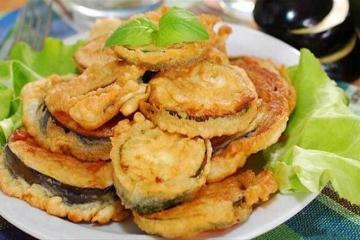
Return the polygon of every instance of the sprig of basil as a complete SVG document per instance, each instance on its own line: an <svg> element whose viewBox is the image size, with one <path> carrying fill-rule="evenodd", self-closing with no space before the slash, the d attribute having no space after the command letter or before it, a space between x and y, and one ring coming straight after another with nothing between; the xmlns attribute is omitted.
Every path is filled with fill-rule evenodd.
<svg viewBox="0 0 360 240"><path fill-rule="evenodd" d="M206 29L196 16L192 12L182 8L176 7L172 8L160 18L159 25L159 29L150 19L143 17L131 20L118 27L118 29L106 40L106 46L113 46L120 45L133 47L142 46L153 44L159 47L166 47L178 43L200 41L209 39L209 35Z"/></svg>
<svg viewBox="0 0 360 240"><path fill-rule="evenodd" d="M142 17L129 21L117 28L117 30L108 38L106 42L106 46L124 45L127 46L141 46L150 44L153 42L154 36L153 36L157 31L157 26L153 22L146 18Z"/></svg>
<svg viewBox="0 0 360 240"><path fill-rule="evenodd" d="M190 11L180 8L176 7L171 9L165 14L161 18L159 24L159 31L157 35L156 41L156 45L160 47L166 47L177 43L190 42L205 40L210 39L207 31L203 25L195 15Z"/></svg>

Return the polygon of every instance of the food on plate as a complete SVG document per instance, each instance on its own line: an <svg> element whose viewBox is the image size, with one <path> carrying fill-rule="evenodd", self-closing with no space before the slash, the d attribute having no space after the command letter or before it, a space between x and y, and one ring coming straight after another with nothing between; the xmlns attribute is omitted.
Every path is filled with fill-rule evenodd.
<svg viewBox="0 0 360 240"><path fill-rule="evenodd" d="M254 129L246 134L241 133L228 136L216 137L211 139L212 143L213 151L211 170L207 181L218 181L236 172L237 169L243 166L250 155L262 150L277 142L286 127L287 122L292 111L295 105L295 93L294 89L287 78L284 74L284 68L276 65L270 61L247 56L233 60L232 64L240 67L245 70L254 85L259 98L261 102L255 121L258 123Z"/></svg>
<svg viewBox="0 0 360 240"><path fill-rule="evenodd" d="M108 36L123 22L119 19L113 18L104 18L100 19L97 19L93 25L91 26L90 33L90 39L92 39L97 38L97 37L106 35Z"/></svg>
<svg viewBox="0 0 360 240"><path fill-rule="evenodd" d="M113 48L119 58L134 64L146 67L146 69L155 70L163 69L194 62L203 59L207 50L215 43L217 36L213 29L214 25L219 21L219 18L211 15L201 15L198 17L189 12L179 8L161 8L160 10L148 13L141 16L136 16L128 21L123 23L113 34L107 41L107 45ZM140 31L146 28L144 35L149 37L138 44L135 42L126 42L126 34L133 29L133 31ZM182 34L182 39L174 42L168 42L169 39L174 39L170 33L169 28L178 28L176 39ZM195 29L199 35L195 37L201 39L201 41L191 41L193 35L183 31L188 28ZM112 43L119 40L121 34L122 45ZM155 37L154 41L150 40Z"/></svg>
<svg viewBox="0 0 360 240"><path fill-rule="evenodd" d="M118 59L114 51L110 48L105 48L105 41L114 30L121 24L121 20L117 19L109 18L111 19L100 19L95 22L91 28L90 33L90 39L81 47L75 52L74 57L75 62L80 70L82 71L89 67L90 65L95 64L99 64L104 65L111 62L118 60Z"/></svg>
<svg viewBox="0 0 360 240"><path fill-rule="evenodd" d="M74 222L96 222L102 224L108 223L110 221L121 221L129 215L127 211L123 208L120 201L116 195L113 187L112 172L111 166L109 162L82 162L72 157L61 154L52 153L36 145L32 138L24 133L15 133L13 140L6 145L0 159L0 188L7 194L24 200L33 206L44 210L50 214L61 217L65 217Z"/></svg>
<svg viewBox="0 0 360 240"><path fill-rule="evenodd" d="M251 131L253 127L252 123L255 118L258 106L257 95L254 86L243 69L230 65L218 64L207 61L204 61L188 66L176 68L161 72L154 77L150 82L150 93L148 101L140 104L140 111L162 129L171 132L181 133L190 137L200 136L205 138L209 138L237 133L245 133Z"/></svg>
<svg viewBox="0 0 360 240"><path fill-rule="evenodd" d="M111 143L108 134L104 136L86 136L65 127L59 123L57 119L52 116L45 105L45 98L49 90L59 83L58 78L51 78L40 80L27 84L22 90L23 112L23 123L28 132L37 142L41 146L54 152L70 155L82 160L89 161L108 160L110 157ZM68 79L60 79L60 81L71 81L72 77Z"/></svg>
<svg viewBox="0 0 360 240"><path fill-rule="evenodd" d="M210 166L211 146L209 141L198 137L192 138L178 134L163 131L151 122L145 119L142 114L138 113L134 117L134 121L130 123L125 121L119 123L115 130L115 134L112 140L113 147L111 151L112 164L114 171L114 181L117 192L126 207L140 213L145 213L154 212L169 208L190 199L205 183Z"/></svg>
<svg viewBox="0 0 360 240"><path fill-rule="evenodd" d="M93 65L81 74L70 81L64 81L56 85L49 90L45 98L45 103L48 109L53 116L62 115L66 115L83 128L87 130L94 130L100 127L120 113L127 116L137 110L138 105L141 100L147 97L146 91L146 86L138 82L145 71L140 67L122 62L112 62L105 65ZM60 78L59 76L53 76Z"/></svg>
<svg viewBox="0 0 360 240"><path fill-rule="evenodd" d="M250 215L255 206L267 201L273 193L277 192L277 184L271 172L265 170L256 175L252 171L248 171L235 175L220 182L212 183L207 185L198 192L194 198L190 201L164 211L148 214L141 214L134 212L134 220L139 227L147 233L160 235L167 238L188 237L201 232L210 231L227 228L235 224L245 221Z"/></svg>
<svg viewBox="0 0 360 240"><path fill-rule="evenodd" d="M286 68L267 59L250 56L241 56L230 59L224 44L232 29L227 26L213 26L219 19L214 16L204 15L196 16L187 10L178 8L162 8L157 11L137 15L126 21L107 19L98 21L92 29L87 43L73 54L75 47L71 48L73 60L66 51L63 60L71 71L45 69L48 74L37 74L23 64L16 62L5 69L0 63L0 72L8 73L10 80L14 75L19 80L13 80L13 89L0 85L0 93L4 100L0 102L0 144L3 144L14 128L19 128L21 116L24 129L14 133L6 145L0 159L0 187L6 194L22 199L51 214L77 222L82 221L102 224L123 219L132 212L136 224L145 232L171 238L192 236L207 231L222 230L246 220L256 206L269 200L276 191L319 191L329 179L341 195L356 203L360 202L358 193L347 185L358 186L355 176L359 170L357 141L360 134L360 118L349 111L344 94L332 83L321 69L319 62L307 50L302 50L299 66ZM267 166L255 166L257 162L244 165L251 155L263 150ZM38 53L29 52L29 59L36 58L34 63L27 60L27 64L41 65L44 52ZM301 25L307 16L299 16ZM17 99L21 90L21 104ZM22 56L20 47L17 54Z"/></svg>
<svg viewBox="0 0 360 240"><path fill-rule="evenodd" d="M83 71L89 67L94 64L105 65L107 64L118 60L118 58L113 50L109 48L105 48L104 46L105 40L106 40L108 36L106 35L102 35L92 39L83 46L76 51L74 55L74 59L78 67L81 71Z"/></svg>

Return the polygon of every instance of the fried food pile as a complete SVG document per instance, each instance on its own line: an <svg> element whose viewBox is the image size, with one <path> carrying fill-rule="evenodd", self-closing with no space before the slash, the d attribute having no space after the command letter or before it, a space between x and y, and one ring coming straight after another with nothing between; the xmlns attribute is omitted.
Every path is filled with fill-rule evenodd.
<svg viewBox="0 0 360 240"><path fill-rule="evenodd" d="M60 76L56 75L27 84L22 90L23 118L23 128L13 134L0 159L0 188L7 194L24 200L34 206L54 215L67 218L75 222L96 222L101 224L123 220L132 213L136 224L145 232L170 238L191 236L203 232L226 228L246 220L256 206L268 200L277 190L277 185L271 172L265 170L256 174L251 170L241 170L250 155L258 152L277 142L285 128L290 114L295 106L295 93L286 76L284 68L270 61L249 56L229 60L224 43L232 30L227 26L220 26L216 32L213 27L219 20L216 16L200 15L199 19L209 33L209 40L181 43L161 48L153 45L137 47L119 46L105 47L106 40L123 21L111 19L99 20L93 25L88 41L73 55L79 70L79 75ZM169 8L163 8L143 15L156 23Z"/></svg>

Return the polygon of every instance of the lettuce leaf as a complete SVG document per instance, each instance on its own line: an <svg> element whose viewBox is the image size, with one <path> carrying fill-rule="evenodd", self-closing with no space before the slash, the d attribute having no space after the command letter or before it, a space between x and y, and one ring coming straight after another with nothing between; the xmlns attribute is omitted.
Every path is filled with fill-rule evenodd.
<svg viewBox="0 0 360 240"><path fill-rule="evenodd" d="M18 60L22 62L29 67L34 71L39 74L43 76L47 76L51 74L58 74L62 75L76 72L76 65L72 58L74 53L78 47L83 43L79 41L78 43L71 45L65 45L61 39L51 38L50 37L45 39L42 51L36 51L32 49L29 45L23 42L20 42L15 45L11 51L11 59Z"/></svg>
<svg viewBox="0 0 360 240"><path fill-rule="evenodd" d="M289 75L297 93L297 104L285 131L286 141L277 143L265 151L265 157L269 160L268 167L274 172L282 192L304 191L319 192L329 181L340 196L345 198L356 204L360 204L360 117L349 110L345 93L337 87L335 82L330 80L313 54L307 50L302 50L299 65L289 69Z"/></svg>
<svg viewBox="0 0 360 240"><path fill-rule="evenodd" d="M51 74L65 74L76 73L76 66L72 58L73 55L76 50L81 44L80 42L72 45L65 45L60 39L48 38L45 41L43 50L38 52L33 50L26 44L21 42L16 44L12 50L11 55L12 60L0 61L0 147L3 146L10 135L14 130L22 125L21 117L22 119L20 96L21 90L24 85L32 81L38 80Z"/></svg>

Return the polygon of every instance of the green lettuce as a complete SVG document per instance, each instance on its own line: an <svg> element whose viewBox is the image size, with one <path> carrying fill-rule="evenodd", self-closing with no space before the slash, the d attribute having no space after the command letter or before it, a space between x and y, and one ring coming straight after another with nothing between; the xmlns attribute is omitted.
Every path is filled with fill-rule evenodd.
<svg viewBox="0 0 360 240"><path fill-rule="evenodd" d="M48 38L45 41L43 50L39 51L40 52L35 51L25 43L20 42L15 45L11 53L11 60L4 61L0 61L0 146L3 146L12 132L17 128L19 128L22 124L21 117L22 119L20 96L21 90L25 84L42 78L52 74L65 74L76 73L76 65L72 58L74 53L81 43L77 43L72 45L65 45L60 39Z"/></svg>
<svg viewBox="0 0 360 240"><path fill-rule="evenodd" d="M344 92L336 86L335 82L329 79L325 72L323 71L319 62L308 50L302 50L299 65L289 69L289 75L297 93L297 104L284 134L286 141L279 142L265 151L265 157L269 161L268 166L274 173L282 192L306 191L319 192L329 181L339 195L359 205L360 198L360 117L349 110L348 101Z"/></svg>
<svg viewBox="0 0 360 240"><path fill-rule="evenodd" d="M82 44L80 41L78 43L71 45L65 45L62 40L50 37L45 39L42 51L38 51L33 50L30 46L23 42L17 43L13 48L11 52L11 59L18 60L22 62L29 67L34 71L39 74L43 76L47 76L51 74L59 74L61 75L76 72L76 65L72 58L74 53L78 47Z"/></svg>

